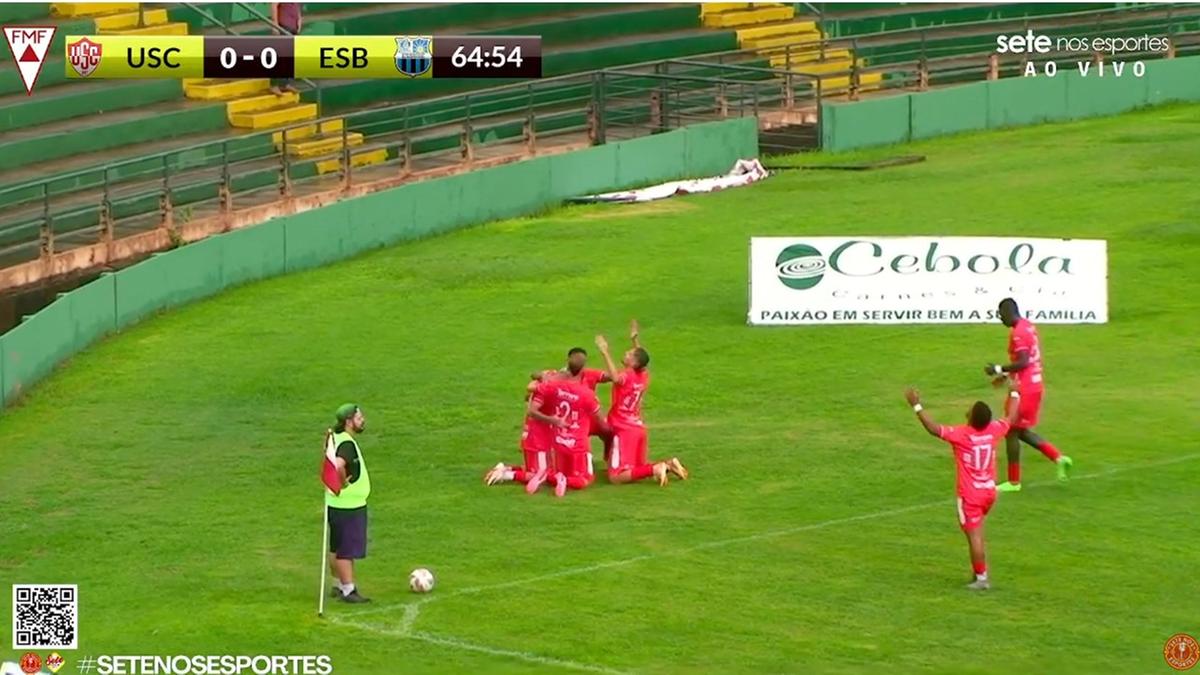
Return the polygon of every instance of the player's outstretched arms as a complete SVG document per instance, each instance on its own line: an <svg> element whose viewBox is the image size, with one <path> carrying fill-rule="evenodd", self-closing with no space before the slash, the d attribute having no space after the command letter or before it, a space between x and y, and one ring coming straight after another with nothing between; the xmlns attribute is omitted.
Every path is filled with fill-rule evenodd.
<svg viewBox="0 0 1200 675"><path fill-rule="evenodd" d="M1017 358L1013 363L1005 365L997 364L988 364L985 367L985 374L995 377L1001 377L1007 374L1021 371L1028 367L1030 360L1029 354L1027 350L1021 350L1017 352Z"/></svg>
<svg viewBox="0 0 1200 675"><path fill-rule="evenodd" d="M609 351L609 346L606 338L602 335L597 335L595 340L597 346L600 351L606 365L608 376L614 384L621 384L622 380L621 376L614 363Z"/></svg>
<svg viewBox="0 0 1200 675"><path fill-rule="evenodd" d="M919 420L929 434L936 437L940 437L940 426L934 422L927 412L925 412L921 404L919 392L914 387L909 387L905 392L905 396L906 400L916 413Z"/></svg>
<svg viewBox="0 0 1200 675"><path fill-rule="evenodd" d="M642 346L639 339L639 327L637 319L631 320L630 335L632 346L635 348L641 348Z"/></svg>

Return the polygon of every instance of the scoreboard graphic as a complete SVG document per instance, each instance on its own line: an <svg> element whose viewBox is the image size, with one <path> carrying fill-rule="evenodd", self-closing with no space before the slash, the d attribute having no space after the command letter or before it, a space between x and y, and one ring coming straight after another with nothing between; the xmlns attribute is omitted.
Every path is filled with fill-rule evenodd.
<svg viewBox="0 0 1200 675"><path fill-rule="evenodd" d="M92 35L65 38L66 77L74 79L189 78L219 79L242 78L307 79L436 78L541 78L541 36L478 35L466 36L403 35L387 36L180 36Z"/></svg>

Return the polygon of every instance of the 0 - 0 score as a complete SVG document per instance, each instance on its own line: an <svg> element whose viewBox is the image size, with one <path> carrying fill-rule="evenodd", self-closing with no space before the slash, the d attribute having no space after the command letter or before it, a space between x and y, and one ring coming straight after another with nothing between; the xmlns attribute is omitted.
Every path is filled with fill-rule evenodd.
<svg viewBox="0 0 1200 675"><path fill-rule="evenodd" d="M219 57L220 63L223 69L231 70L236 67L238 60L238 53L233 47L225 47L220 50ZM262 67L269 70L274 69L278 62L278 55L274 47L267 46L262 49L259 62ZM253 55L247 54L242 56L243 60L248 61L253 61Z"/></svg>

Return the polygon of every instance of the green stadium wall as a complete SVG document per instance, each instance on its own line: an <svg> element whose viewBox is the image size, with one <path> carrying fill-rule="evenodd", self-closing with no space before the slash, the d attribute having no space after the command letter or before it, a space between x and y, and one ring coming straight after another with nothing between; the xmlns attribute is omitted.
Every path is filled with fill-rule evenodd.
<svg viewBox="0 0 1200 675"><path fill-rule="evenodd" d="M660 134L402 186L198 241L163 253L63 294L0 338L0 406L12 404L57 365L105 335L117 332L161 311L216 294L237 285L335 262L373 249L484 222L533 213L573 196L679 178L725 173L737 159L757 156L757 120L748 117L692 126Z"/></svg>
<svg viewBox="0 0 1200 675"><path fill-rule="evenodd" d="M960 85L923 92L875 98L851 103L823 103L821 107L822 150L837 151L900 143L959 132L1020 126L1046 122L1064 121L1115 114L1146 106L1176 101L1200 101L1200 56L1144 62L1146 69L1143 77L1133 77L1132 63L1126 64L1122 77L1115 77L1107 63L1105 77L1098 77L1094 65L1088 77L1081 77L1072 63L1070 72L1061 71L1055 76L1020 77Z"/></svg>

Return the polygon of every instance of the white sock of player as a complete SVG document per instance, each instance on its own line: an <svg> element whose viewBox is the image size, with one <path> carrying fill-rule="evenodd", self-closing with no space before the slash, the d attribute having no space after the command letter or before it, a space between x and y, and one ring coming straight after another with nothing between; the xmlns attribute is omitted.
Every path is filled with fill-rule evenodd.
<svg viewBox="0 0 1200 675"><path fill-rule="evenodd" d="M512 470L505 470L502 474L502 479L505 481L513 481L515 477L515 472Z"/></svg>
<svg viewBox="0 0 1200 675"><path fill-rule="evenodd" d="M987 571L983 573L978 573L975 575L976 581L988 581L988 576Z"/></svg>

